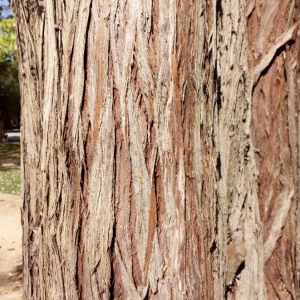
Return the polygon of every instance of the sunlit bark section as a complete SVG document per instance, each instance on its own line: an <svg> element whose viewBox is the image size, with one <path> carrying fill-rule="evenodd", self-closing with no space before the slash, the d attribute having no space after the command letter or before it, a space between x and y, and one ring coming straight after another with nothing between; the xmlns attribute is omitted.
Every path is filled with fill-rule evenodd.
<svg viewBox="0 0 300 300"><path fill-rule="evenodd" d="M25 296L29 299L252 299L295 297L296 289L295 279L298 249L296 245L296 223L292 217L296 212L299 191L297 187L299 168L299 130L298 126L299 96L297 90L298 43L295 38L297 29L297 9L288 1L279 2L273 7L270 0L261 6L254 1L186 1L164 0L143 1L47 0L42 1L14 0L14 10L17 18L22 102L23 198L23 225ZM281 20L276 28L272 24L275 15Z"/></svg>

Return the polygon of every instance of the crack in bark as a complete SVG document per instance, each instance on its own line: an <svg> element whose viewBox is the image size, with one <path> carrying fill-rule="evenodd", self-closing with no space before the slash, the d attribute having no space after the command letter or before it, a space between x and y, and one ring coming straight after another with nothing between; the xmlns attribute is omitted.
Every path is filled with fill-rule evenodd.
<svg viewBox="0 0 300 300"><path fill-rule="evenodd" d="M120 250L118 244L118 242L116 242L115 245L115 251L116 257L120 265L125 283L128 288L129 288L128 292L130 295L131 296L127 298L130 299L142 300L144 297L139 294L134 284L131 280L121 256Z"/></svg>
<svg viewBox="0 0 300 300"><path fill-rule="evenodd" d="M151 200L149 216L148 232L148 236L146 250L144 268L143 273L143 277L144 285L148 284L146 283L147 280L149 268L150 261L153 247L153 242L155 231L157 220L157 203L156 182L156 177L155 170L157 163L158 155L158 151L157 147L155 147L154 152L155 152L154 159L154 164L153 164L151 177L152 179L151 186Z"/></svg>
<svg viewBox="0 0 300 300"><path fill-rule="evenodd" d="M229 295L229 294L234 292L235 286L237 284L237 280L238 280L242 272L245 268L245 260L242 260L240 264L237 268L235 273L234 273L233 277L230 281L230 283L226 285L225 294L225 300L227 300Z"/></svg>

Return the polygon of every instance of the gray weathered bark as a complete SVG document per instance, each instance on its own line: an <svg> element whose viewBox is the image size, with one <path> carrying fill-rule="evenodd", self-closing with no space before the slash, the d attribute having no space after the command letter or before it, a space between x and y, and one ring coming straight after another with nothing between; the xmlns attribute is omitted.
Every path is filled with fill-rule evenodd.
<svg viewBox="0 0 300 300"><path fill-rule="evenodd" d="M299 5L294 1L188 1L156 0L151 1L37 0L14 0L14 10L17 20L22 101L23 205L23 225L25 296L29 299L296 299L299 283L299 127L299 41L298 37Z"/></svg>

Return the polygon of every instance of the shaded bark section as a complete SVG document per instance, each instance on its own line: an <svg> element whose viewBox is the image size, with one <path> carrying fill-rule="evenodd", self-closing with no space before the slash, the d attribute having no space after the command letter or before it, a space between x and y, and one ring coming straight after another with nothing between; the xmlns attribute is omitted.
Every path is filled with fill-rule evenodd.
<svg viewBox="0 0 300 300"><path fill-rule="evenodd" d="M264 246L264 269L266 290L265 299L296 299L299 288L299 231L299 183L299 73L299 40L298 35L299 9L294 1L268 1L263 4L253 1L254 6L248 21L250 56L250 65L253 69L267 59L269 60L258 75L257 82L252 91L253 98L251 128L253 143L257 150L256 158L259 175L258 180L258 196L261 219L264 225L262 231ZM268 58L268 54L273 52L273 57Z"/></svg>
<svg viewBox="0 0 300 300"><path fill-rule="evenodd" d="M272 18L262 16L273 7L271 1L261 6L252 1L175 1L171 0L133 1L52 1L14 0L14 10L17 17L22 99L23 203L24 282L26 299L254 299L295 297L296 287L297 244L295 215L298 203L297 181L299 176L298 135L299 96L297 90L298 45L295 41L297 9L288 1L278 2L271 13L285 12L278 27L271 26Z"/></svg>

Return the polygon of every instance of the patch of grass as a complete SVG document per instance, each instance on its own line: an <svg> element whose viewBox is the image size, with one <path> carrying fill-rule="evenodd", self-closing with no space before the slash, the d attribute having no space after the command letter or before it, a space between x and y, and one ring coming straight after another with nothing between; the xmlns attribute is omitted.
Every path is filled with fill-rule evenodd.
<svg viewBox="0 0 300 300"><path fill-rule="evenodd" d="M20 159L20 143L0 143L0 161L5 160L12 158L16 158Z"/></svg>
<svg viewBox="0 0 300 300"><path fill-rule="evenodd" d="M20 170L15 169L11 169L13 170L0 171L0 193L4 193L8 194L19 195L20 193L21 181L21 177Z"/></svg>
<svg viewBox="0 0 300 300"><path fill-rule="evenodd" d="M21 178L20 169L20 143L0 143L0 193L19 195L20 193Z"/></svg>

